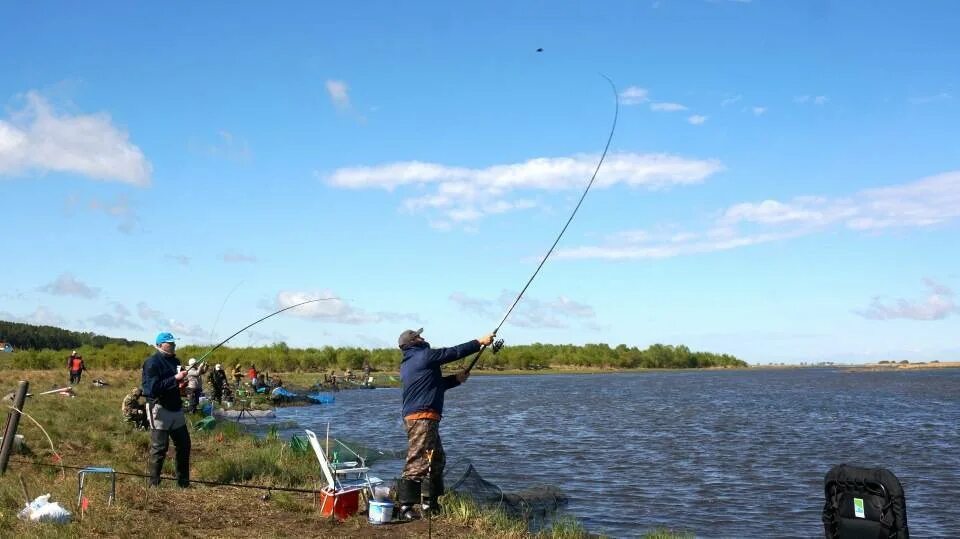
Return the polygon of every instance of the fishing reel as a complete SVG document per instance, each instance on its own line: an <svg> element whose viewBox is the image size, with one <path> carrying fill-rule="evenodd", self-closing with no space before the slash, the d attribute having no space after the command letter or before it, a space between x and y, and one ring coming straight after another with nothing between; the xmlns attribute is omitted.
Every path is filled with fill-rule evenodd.
<svg viewBox="0 0 960 539"><path fill-rule="evenodd" d="M503 339L499 339L495 341L494 341L492 345L491 346L491 350L492 354L497 354L501 349L504 345L504 341Z"/></svg>

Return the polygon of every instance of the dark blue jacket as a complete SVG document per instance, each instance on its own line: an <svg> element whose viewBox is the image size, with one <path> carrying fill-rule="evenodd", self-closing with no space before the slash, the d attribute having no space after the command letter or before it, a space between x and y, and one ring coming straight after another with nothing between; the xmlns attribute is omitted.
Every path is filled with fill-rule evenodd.
<svg viewBox="0 0 960 539"><path fill-rule="evenodd" d="M175 356L167 356L158 350L144 362L142 372L142 388L144 396L149 400L155 400L164 408L171 411L179 411L182 407L182 403L178 381L174 378L177 373L177 367L181 364Z"/></svg>
<svg viewBox="0 0 960 539"><path fill-rule="evenodd" d="M402 413L404 417L412 413L432 410L443 416L444 391L459 385L455 375L443 376L441 372L441 365L461 359L479 351L481 346L478 341L473 340L454 347L447 348L431 349L426 342L411 346L403 350L403 357L400 367L400 375L403 387L403 402Z"/></svg>

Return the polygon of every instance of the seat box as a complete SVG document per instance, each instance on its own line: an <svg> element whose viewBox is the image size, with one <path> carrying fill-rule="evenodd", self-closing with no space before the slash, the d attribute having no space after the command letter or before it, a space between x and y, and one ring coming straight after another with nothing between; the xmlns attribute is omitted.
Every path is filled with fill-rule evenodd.
<svg viewBox="0 0 960 539"><path fill-rule="evenodd" d="M316 493L316 503L322 516L327 517L333 516L339 520L344 520L356 514L359 509L359 502L361 490L353 490L337 492L332 492L326 489Z"/></svg>

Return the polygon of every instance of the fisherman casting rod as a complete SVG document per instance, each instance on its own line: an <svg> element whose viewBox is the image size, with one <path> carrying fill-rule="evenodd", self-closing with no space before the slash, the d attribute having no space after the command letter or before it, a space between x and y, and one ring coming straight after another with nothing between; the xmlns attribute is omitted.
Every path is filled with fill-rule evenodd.
<svg viewBox="0 0 960 539"><path fill-rule="evenodd" d="M619 110L619 100L616 87L610 78L601 73L600 75L609 83L615 98L615 112L606 144L594 172L575 207L555 240L527 282L492 333L495 336L518 303L557 245L573 219L593 184L608 152L616 127ZM484 345L463 372L469 373L488 346Z"/></svg>
<svg viewBox="0 0 960 539"><path fill-rule="evenodd" d="M200 357L195 364L195 368L202 364L211 353L223 345L231 339L247 329L265 320L283 312L306 304L323 301L338 300L340 299L336 297L329 298L321 298L304 301L284 308L267 315L244 327L228 337L216 345Z"/></svg>

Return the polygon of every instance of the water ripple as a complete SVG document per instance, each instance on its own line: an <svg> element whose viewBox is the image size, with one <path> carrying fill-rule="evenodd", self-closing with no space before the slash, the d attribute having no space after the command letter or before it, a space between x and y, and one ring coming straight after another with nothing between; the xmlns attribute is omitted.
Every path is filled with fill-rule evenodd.
<svg viewBox="0 0 960 539"><path fill-rule="evenodd" d="M917 536L960 536L960 506L943 501L960 499L960 368L936 371L849 373L828 369L632 373L611 375L558 375L511 377L475 377L449 394L441 430L450 463L468 457L483 476L507 491L518 491L535 484L558 484L571 499L566 511L580 519L589 530L617 537L633 537L659 525L694 531L698 537L822 536L823 477L831 466L842 462L891 468L905 486L911 532ZM340 391L335 404L279 410L277 421L293 420L320 433L329 420L336 435L374 446L402 452L406 442L399 416L399 390ZM377 461L372 467L381 478L398 476L403 463L397 459Z"/></svg>

